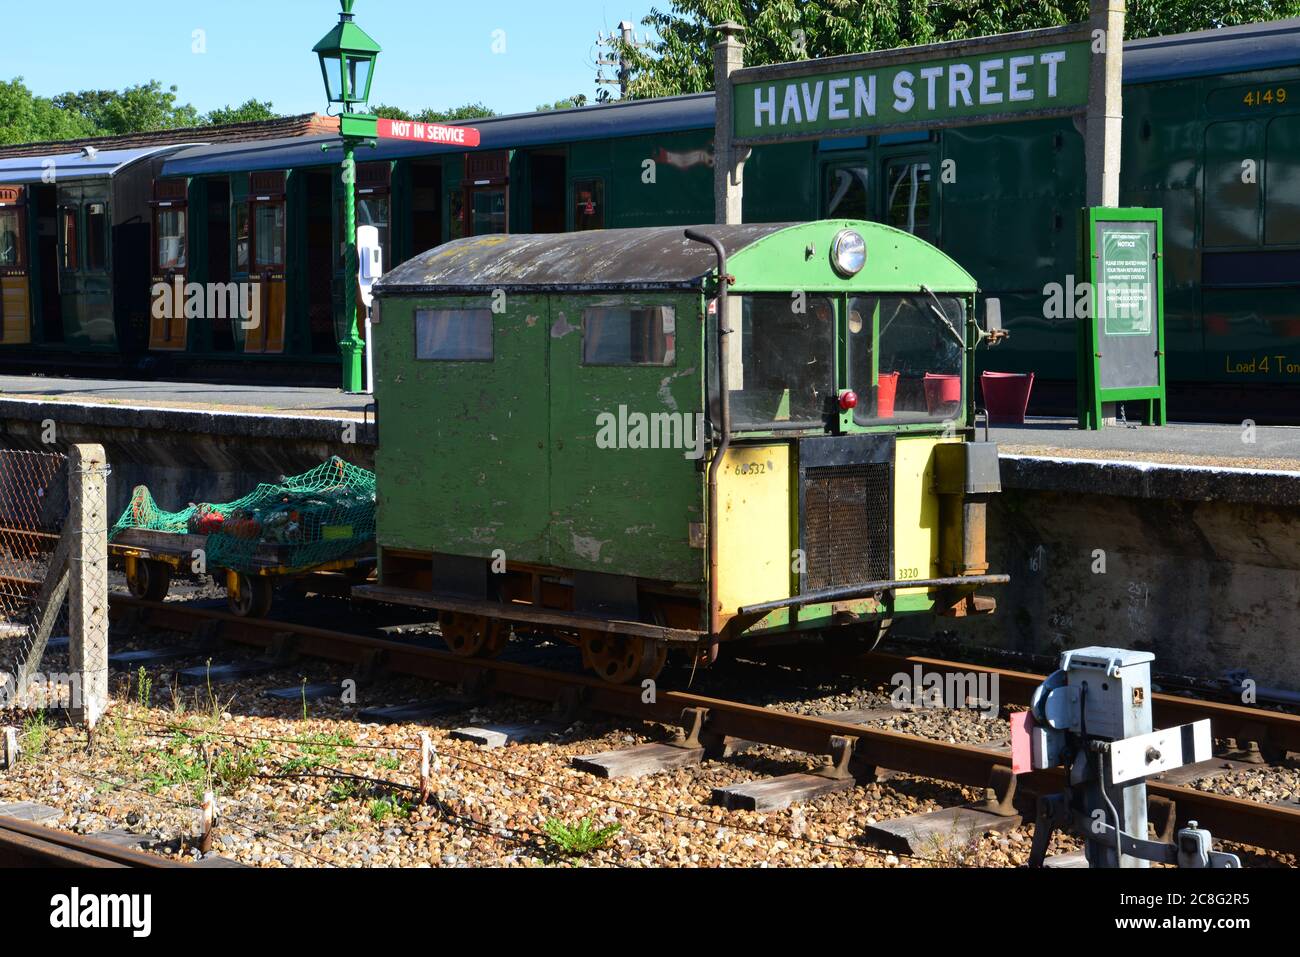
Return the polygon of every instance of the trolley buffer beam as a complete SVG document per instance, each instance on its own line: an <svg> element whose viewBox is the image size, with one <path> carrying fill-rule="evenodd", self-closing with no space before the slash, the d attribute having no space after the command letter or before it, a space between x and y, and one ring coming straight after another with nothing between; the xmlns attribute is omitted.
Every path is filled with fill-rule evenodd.
<svg viewBox="0 0 1300 957"><path fill-rule="evenodd" d="M794 608L808 605L870 598L882 593L902 589L997 585L1009 583L1010 577L1006 573L938 578L901 580L885 580L817 590L786 598L744 606L738 609L739 614L745 615L765 613L784 608Z"/></svg>

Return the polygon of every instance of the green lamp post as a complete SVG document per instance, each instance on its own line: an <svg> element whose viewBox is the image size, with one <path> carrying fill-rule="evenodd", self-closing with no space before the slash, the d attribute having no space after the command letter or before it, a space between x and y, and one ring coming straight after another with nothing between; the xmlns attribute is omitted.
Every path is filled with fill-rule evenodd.
<svg viewBox="0 0 1300 957"><path fill-rule="evenodd" d="M364 391L363 363L365 346L358 332L356 278L358 270L356 235L355 151L359 145L375 145L377 117L365 112L376 62L382 48L354 22L352 9L356 0L340 0L342 10L339 23L312 48L318 56L329 102L341 107L340 130L343 140L343 162L345 260L343 324L339 345L343 366L343 390L352 394Z"/></svg>

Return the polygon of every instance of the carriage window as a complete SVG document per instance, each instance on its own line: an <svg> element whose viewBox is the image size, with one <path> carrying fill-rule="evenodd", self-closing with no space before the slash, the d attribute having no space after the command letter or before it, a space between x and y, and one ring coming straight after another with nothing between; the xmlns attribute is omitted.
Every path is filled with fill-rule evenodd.
<svg viewBox="0 0 1300 957"><path fill-rule="evenodd" d="M448 194L449 224L449 240L461 238L465 235L464 208L464 191L460 189L451 189Z"/></svg>
<svg viewBox="0 0 1300 957"><path fill-rule="evenodd" d="M62 251L62 268L66 271L73 271L79 269L78 210L74 207L61 207L59 211L59 234Z"/></svg>
<svg viewBox="0 0 1300 957"><path fill-rule="evenodd" d="M959 415L962 393L963 331L966 323L964 302L959 297L939 295L937 303L924 293L901 295L866 296L849 299L847 320L849 387L860 396L853 420L861 426L888 422L939 422Z"/></svg>
<svg viewBox="0 0 1300 957"><path fill-rule="evenodd" d="M670 366L675 364L675 310L670 306L642 307L603 307L586 309L583 313L583 365L631 365Z"/></svg>
<svg viewBox="0 0 1300 957"><path fill-rule="evenodd" d="M492 333L493 329L491 309L435 309L415 310L416 356L418 360L466 361L491 361L493 357Z"/></svg>
<svg viewBox="0 0 1300 957"><path fill-rule="evenodd" d="M107 270L108 248L108 218L105 204L99 203L86 204L86 265L89 270Z"/></svg>
<svg viewBox="0 0 1300 957"><path fill-rule="evenodd" d="M471 191L470 200L470 235L474 236L507 233L506 189L476 189Z"/></svg>
<svg viewBox="0 0 1300 957"><path fill-rule="evenodd" d="M0 209L0 267L20 267L23 263L21 240L19 213L18 209Z"/></svg>
<svg viewBox="0 0 1300 957"><path fill-rule="evenodd" d="M358 197L356 222L358 227L365 226L373 226L378 228L380 248L385 251L385 259L389 248L389 197L385 195L371 195L363 197Z"/></svg>
<svg viewBox="0 0 1300 957"><path fill-rule="evenodd" d="M736 428L762 429L822 427L828 397L834 393L833 363L835 327L833 302L826 297L798 297L782 294L729 297L730 323L728 380L732 414Z"/></svg>
<svg viewBox="0 0 1300 957"><path fill-rule="evenodd" d="M284 267L284 246L285 208L283 203L276 203L257 203L254 207L253 235L255 248L254 262L255 268L267 268Z"/></svg>
<svg viewBox="0 0 1300 957"><path fill-rule="evenodd" d="M574 197L574 231L580 231L605 228L604 179L596 179L575 180L573 185Z"/></svg>
<svg viewBox="0 0 1300 957"><path fill-rule="evenodd" d="M930 235L930 198L931 168L929 162L909 161L890 162L886 168L886 208L888 225L901 229L928 240Z"/></svg>
<svg viewBox="0 0 1300 957"><path fill-rule="evenodd" d="M236 272L248 272L250 251L249 215L248 204L240 203L235 206L235 248Z"/></svg>
<svg viewBox="0 0 1300 957"><path fill-rule="evenodd" d="M183 269L186 267L187 252L186 235L186 218L185 211L180 209L160 209L157 213L157 254L158 258L157 270Z"/></svg>
<svg viewBox="0 0 1300 957"><path fill-rule="evenodd" d="M824 210L827 217L861 219L870 219L869 176L867 167L855 164L827 167L826 174Z"/></svg>

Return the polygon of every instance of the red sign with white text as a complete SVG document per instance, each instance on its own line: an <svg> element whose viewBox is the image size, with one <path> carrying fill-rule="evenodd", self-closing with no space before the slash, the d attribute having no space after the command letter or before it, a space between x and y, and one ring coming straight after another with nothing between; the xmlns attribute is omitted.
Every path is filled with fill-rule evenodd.
<svg viewBox="0 0 1300 957"><path fill-rule="evenodd" d="M377 135L382 138L389 138L451 146L476 147L480 144L480 135L478 130L472 127L452 126L439 124L397 120L380 118L377 122Z"/></svg>

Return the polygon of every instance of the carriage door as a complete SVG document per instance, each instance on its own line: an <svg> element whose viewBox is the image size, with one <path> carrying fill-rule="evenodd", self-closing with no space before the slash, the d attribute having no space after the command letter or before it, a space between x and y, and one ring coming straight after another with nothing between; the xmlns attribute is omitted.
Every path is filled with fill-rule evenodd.
<svg viewBox="0 0 1300 957"><path fill-rule="evenodd" d="M150 350L173 351L185 350L187 343L186 296L185 292L188 264L187 228L188 224L187 179L154 180L153 217L152 279L149 346Z"/></svg>
<svg viewBox="0 0 1300 957"><path fill-rule="evenodd" d="M464 208L464 236L509 233L509 154L507 150L487 153L469 153L465 155Z"/></svg>
<svg viewBox="0 0 1300 957"><path fill-rule="evenodd" d="M936 151L932 148L882 148L880 185L881 191L880 220L886 224L908 232L936 245L938 241L937 204L933 202L936 195L933 182ZM890 138L882 136L882 146Z"/></svg>
<svg viewBox="0 0 1300 957"><path fill-rule="evenodd" d="M31 342L31 322L27 241L27 212L24 186L0 186L0 345L25 344Z"/></svg>
<svg viewBox="0 0 1300 957"><path fill-rule="evenodd" d="M113 349L116 345L116 328L113 315L111 266L109 244L110 229L109 184L107 180L88 180L77 186L58 186L57 203L59 273L59 295L66 338L69 343L85 348Z"/></svg>
<svg viewBox="0 0 1300 957"><path fill-rule="evenodd" d="M286 259L287 239L286 206L286 173L282 171L251 173L248 213L249 246L250 250L249 281L256 284L257 316L239 323L244 335L244 352L249 353L280 353L284 351L286 309Z"/></svg>

